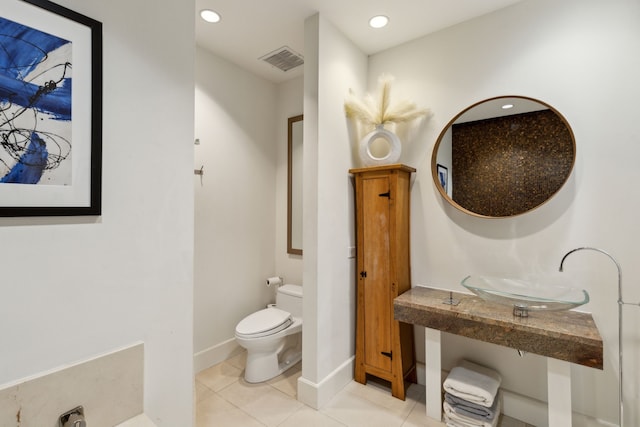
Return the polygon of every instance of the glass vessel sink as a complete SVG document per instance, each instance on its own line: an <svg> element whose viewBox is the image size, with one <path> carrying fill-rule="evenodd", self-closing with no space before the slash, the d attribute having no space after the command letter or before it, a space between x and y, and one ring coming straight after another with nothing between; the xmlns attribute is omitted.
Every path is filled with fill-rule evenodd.
<svg viewBox="0 0 640 427"><path fill-rule="evenodd" d="M468 276L461 281L463 286L478 296L485 300L513 307L513 315L521 317L528 317L528 311L559 311L568 310L580 306L589 302L589 294L584 290L563 284L551 283L545 284L519 279L484 276Z"/></svg>

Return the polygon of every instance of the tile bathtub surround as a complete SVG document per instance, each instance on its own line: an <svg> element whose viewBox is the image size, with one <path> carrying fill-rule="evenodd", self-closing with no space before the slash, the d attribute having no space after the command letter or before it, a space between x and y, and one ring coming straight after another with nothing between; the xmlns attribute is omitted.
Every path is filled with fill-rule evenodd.
<svg viewBox="0 0 640 427"><path fill-rule="evenodd" d="M244 363L246 355L242 354L201 372L196 377L196 427L297 427L301 426L320 427L445 427L443 423L426 418L424 387L414 384L410 385L405 402L390 396L388 385L370 381L366 386L352 381L326 405L318 411L298 402L296 398L297 380L301 373L300 362L282 375L262 384L249 384L243 380ZM503 427L534 427L504 416L499 425Z"/></svg>
<svg viewBox="0 0 640 427"><path fill-rule="evenodd" d="M78 406L83 405L87 424L93 427L111 427L142 413L143 409L143 344L136 345L25 381L21 383L8 386L0 391L0 426L35 426L50 427L57 426L61 414Z"/></svg>

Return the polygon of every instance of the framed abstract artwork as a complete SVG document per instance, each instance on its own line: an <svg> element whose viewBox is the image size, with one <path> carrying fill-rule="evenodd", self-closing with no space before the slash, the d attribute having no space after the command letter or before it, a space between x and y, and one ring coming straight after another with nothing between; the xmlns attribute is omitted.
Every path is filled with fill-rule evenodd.
<svg viewBox="0 0 640 427"><path fill-rule="evenodd" d="M102 109L102 23L46 0L0 0L0 217L32 216L101 215Z"/></svg>
<svg viewBox="0 0 640 427"><path fill-rule="evenodd" d="M443 166L444 165L437 164L437 173L440 184L446 193L448 193L448 171L447 167Z"/></svg>

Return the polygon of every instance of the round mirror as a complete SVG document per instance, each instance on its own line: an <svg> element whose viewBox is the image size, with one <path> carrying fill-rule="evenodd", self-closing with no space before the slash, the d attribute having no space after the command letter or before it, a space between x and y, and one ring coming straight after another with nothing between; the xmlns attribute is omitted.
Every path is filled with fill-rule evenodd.
<svg viewBox="0 0 640 427"><path fill-rule="evenodd" d="M471 215L490 218L515 216L539 207L556 194L570 176L575 160L575 141L573 133L566 119L550 105L535 99L519 96L507 96L488 99L472 105L454 117L440 133L432 155L432 175L437 188L445 200L458 209Z"/></svg>

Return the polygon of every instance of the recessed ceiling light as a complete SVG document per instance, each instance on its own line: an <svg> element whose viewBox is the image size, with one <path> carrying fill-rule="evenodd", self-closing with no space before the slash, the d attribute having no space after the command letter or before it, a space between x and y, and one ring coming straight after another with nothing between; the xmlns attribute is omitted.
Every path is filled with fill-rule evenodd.
<svg viewBox="0 0 640 427"><path fill-rule="evenodd" d="M390 19L386 16L382 15L372 17L369 21L369 25L373 28L381 28L385 27L388 23Z"/></svg>
<svg viewBox="0 0 640 427"><path fill-rule="evenodd" d="M219 22L221 18L219 14L212 10L207 9L200 11L200 15L202 19L206 21L211 23L215 23Z"/></svg>
<svg viewBox="0 0 640 427"><path fill-rule="evenodd" d="M514 105L512 104L505 104L500 108L505 109L510 109L514 107Z"/></svg>

